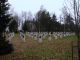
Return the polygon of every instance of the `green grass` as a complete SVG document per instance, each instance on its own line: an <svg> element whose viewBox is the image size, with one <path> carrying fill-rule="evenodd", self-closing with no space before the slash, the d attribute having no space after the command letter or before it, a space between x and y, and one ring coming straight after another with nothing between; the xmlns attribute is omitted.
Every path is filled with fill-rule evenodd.
<svg viewBox="0 0 80 60"><path fill-rule="evenodd" d="M0 56L0 60L71 60L72 58L72 47L71 43L72 41L76 42L76 38L77 40L76 36L69 36L57 39L56 41L54 38L53 36L53 38L50 42L48 39L48 37L45 38L42 43L38 43L38 41L34 39L27 36L26 37L26 42L23 42L20 38L18 34L17 33L13 39L12 39L11 43L13 44L14 48L15 49L13 53L3 56Z"/></svg>

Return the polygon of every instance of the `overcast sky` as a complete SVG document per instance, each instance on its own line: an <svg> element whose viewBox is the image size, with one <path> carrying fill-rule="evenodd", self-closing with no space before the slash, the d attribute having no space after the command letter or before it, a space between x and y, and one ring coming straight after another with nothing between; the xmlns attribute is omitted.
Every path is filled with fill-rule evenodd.
<svg viewBox="0 0 80 60"><path fill-rule="evenodd" d="M61 13L61 10L63 6L64 0L8 0L11 5L11 9L15 8L14 9L14 11L18 12L16 13L21 13L23 11L29 12L30 11L33 15L37 13L36 12L40 10L40 6L43 5L45 9L51 13L51 14L55 12L55 13L58 17Z"/></svg>

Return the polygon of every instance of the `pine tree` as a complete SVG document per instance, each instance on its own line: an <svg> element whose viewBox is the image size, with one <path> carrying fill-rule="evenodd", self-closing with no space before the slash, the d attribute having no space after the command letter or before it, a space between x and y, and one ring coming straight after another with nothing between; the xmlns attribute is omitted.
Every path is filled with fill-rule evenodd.
<svg viewBox="0 0 80 60"><path fill-rule="evenodd" d="M18 29L18 23L13 17L13 20L9 26L10 33L11 32L15 32L16 33Z"/></svg>
<svg viewBox="0 0 80 60"><path fill-rule="evenodd" d="M55 14L53 14L51 21L52 19L52 23L51 27L52 25L52 30L55 31L56 31L60 28L57 27L59 27L59 23L57 22L57 18Z"/></svg>
<svg viewBox="0 0 80 60"><path fill-rule="evenodd" d="M66 14L65 23L65 27L66 31L74 31L74 24L72 16L69 14L67 16Z"/></svg>
<svg viewBox="0 0 80 60"><path fill-rule="evenodd" d="M11 19L10 14L8 14L9 6L8 0L0 0L0 55L11 53L13 51L13 47L12 44L8 43L10 42L5 39L5 34L4 33L8 23Z"/></svg>
<svg viewBox="0 0 80 60"><path fill-rule="evenodd" d="M27 22L26 19L22 27L22 28L24 31L25 32L28 30L27 26Z"/></svg>

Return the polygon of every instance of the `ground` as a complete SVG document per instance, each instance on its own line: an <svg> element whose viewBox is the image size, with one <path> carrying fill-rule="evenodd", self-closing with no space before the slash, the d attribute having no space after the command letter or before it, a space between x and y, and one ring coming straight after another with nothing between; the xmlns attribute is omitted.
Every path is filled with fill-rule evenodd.
<svg viewBox="0 0 80 60"><path fill-rule="evenodd" d="M12 43L14 47L14 52L10 54L2 56L0 56L0 60L72 60L72 41L73 41L73 45L76 45L76 40L77 42L76 36L69 36L62 38L60 38L56 40L54 38L50 41L49 41L47 36L45 39L44 38L42 43L38 43L38 41L30 37L26 36L26 41L24 42L21 40L18 34L15 34L15 36L10 43ZM77 54L73 53L76 57ZM75 57L74 59L76 59Z"/></svg>

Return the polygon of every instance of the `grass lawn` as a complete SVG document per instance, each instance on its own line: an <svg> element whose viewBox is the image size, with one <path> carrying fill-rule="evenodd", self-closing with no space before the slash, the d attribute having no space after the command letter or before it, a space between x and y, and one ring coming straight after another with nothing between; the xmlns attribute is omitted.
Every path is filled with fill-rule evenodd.
<svg viewBox="0 0 80 60"><path fill-rule="evenodd" d="M62 38L60 38L56 40L54 38L50 41L49 41L47 36L44 40L43 38L43 43L38 43L38 41L34 39L27 36L26 37L26 42L23 42L20 38L18 34L17 33L10 43L12 43L14 47L14 52L10 54L2 56L0 56L0 60L72 60L72 44L71 43L73 40L75 45L76 43L76 36L69 36Z"/></svg>

